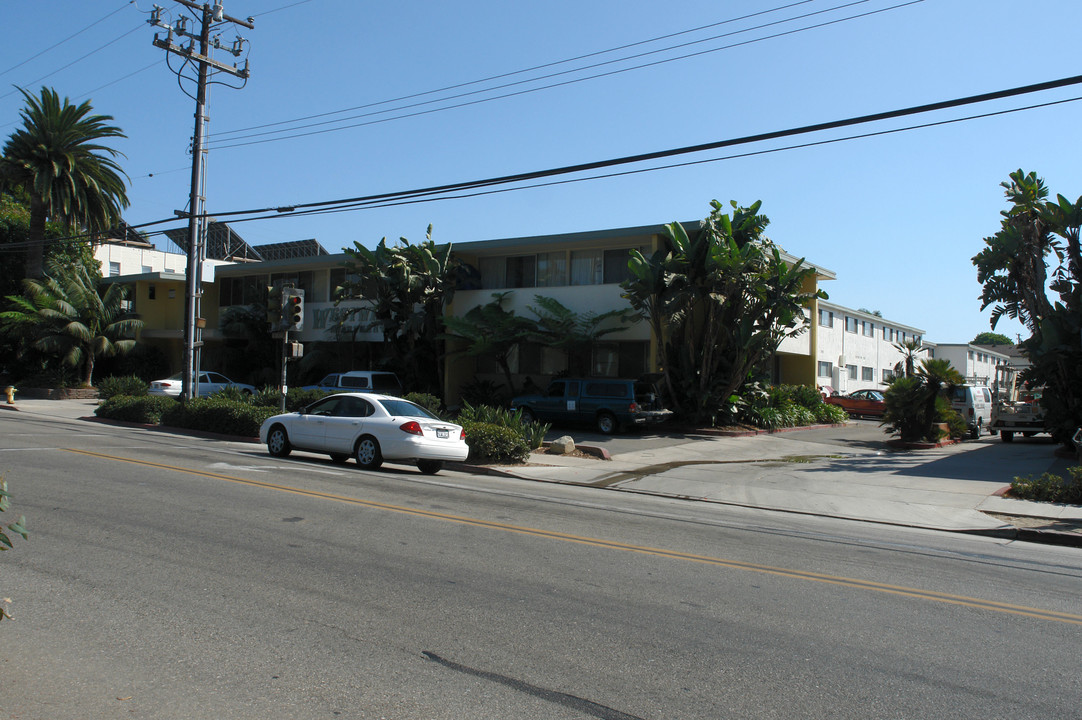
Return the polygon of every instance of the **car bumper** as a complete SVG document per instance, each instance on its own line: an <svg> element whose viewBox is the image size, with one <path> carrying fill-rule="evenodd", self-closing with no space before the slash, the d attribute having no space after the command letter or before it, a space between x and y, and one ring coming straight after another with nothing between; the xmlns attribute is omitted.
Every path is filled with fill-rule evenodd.
<svg viewBox="0 0 1082 720"><path fill-rule="evenodd" d="M463 461L469 456L469 446L463 441L457 441L439 440L410 435L395 441L382 444L381 451L384 458L388 460L430 460Z"/></svg>

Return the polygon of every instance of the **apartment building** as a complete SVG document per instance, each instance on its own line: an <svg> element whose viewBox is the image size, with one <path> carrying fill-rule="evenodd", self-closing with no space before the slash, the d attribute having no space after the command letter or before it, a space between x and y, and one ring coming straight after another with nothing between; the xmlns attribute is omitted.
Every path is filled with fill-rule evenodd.
<svg viewBox="0 0 1082 720"><path fill-rule="evenodd" d="M998 365L1013 364L1017 365L1010 354L992 349L986 346L967 344L931 343L934 357L948 360L955 369L965 378L967 383L991 386L996 378L996 369Z"/></svg>
<svg viewBox="0 0 1082 720"><path fill-rule="evenodd" d="M885 389L888 381L904 367L906 354L897 346L907 341L923 341L924 330L884 318L864 310L856 310L822 300L817 303L815 329L816 385L842 393L846 393L861 389ZM922 350L918 357L923 358L930 356L927 350Z"/></svg>

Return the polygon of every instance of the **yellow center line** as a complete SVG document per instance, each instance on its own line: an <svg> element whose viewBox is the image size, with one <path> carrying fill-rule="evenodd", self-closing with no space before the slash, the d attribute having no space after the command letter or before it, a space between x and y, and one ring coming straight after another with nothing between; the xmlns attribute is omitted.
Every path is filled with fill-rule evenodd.
<svg viewBox="0 0 1082 720"><path fill-rule="evenodd" d="M705 564L865 590L1059 622L1082 625L1082 615L998 602L971 597L852 578L752 563L570 534L433 511L388 504L341 495L298 488L285 485L243 478L201 470L177 467L148 461L109 455L78 449L64 448L65 451L102 459L133 464L303 496L340 502L386 511L440 520L500 531Z"/></svg>

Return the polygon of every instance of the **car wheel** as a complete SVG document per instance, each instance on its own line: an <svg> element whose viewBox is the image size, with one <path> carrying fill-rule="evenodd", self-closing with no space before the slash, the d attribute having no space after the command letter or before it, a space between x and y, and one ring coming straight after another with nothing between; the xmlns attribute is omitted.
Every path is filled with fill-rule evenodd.
<svg viewBox="0 0 1082 720"><path fill-rule="evenodd" d="M536 423L537 419L534 413L528 408L524 407L520 409L521 416L520 414L521 419L524 424L531 424Z"/></svg>
<svg viewBox="0 0 1082 720"><path fill-rule="evenodd" d="M291 453L292 447L285 429L282 425L274 425L269 432L267 438L267 442L268 452L275 457L286 457Z"/></svg>
<svg viewBox="0 0 1082 720"><path fill-rule="evenodd" d="M245 396L250 396L252 395L252 391L246 388L242 390L242 394Z"/></svg>
<svg viewBox="0 0 1082 720"><path fill-rule="evenodd" d="M611 435L615 433L618 428L618 424L614 415L608 412L603 412L598 415L596 421L597 428L602 434Z"/></svg>
<svg viewBox="0 0 1082 720"><path fill-rule="evenodd" d="M1011 431L1007 431L1005 430L1000 432L1000 437L1003 442L1012 442L1014 438L1014 433Z"/></svg>
<svg viewBox="0 0 1082 720"><path fill-rule="evenodd" d="M357 463L362 469L369 470L373 470L377 469L382 465L383 459L378 441L374 437L365 435L359 440L356 447L355 456Z"/></svg>
<svg viewBox="0 0 1082 720"><path fill-rule="evenodd" d="M344 453L331 453L330 456L331 461L336 464L340 464L344 463L348 460L350 456Z"/></svg>
<svg viewBox="0 0 1082 720"><path fill-rule="evenodd" d="M423 474L432 475L437 473L443 468L443 461L435 460L420 460L416 463L418 468Z"/></svg>

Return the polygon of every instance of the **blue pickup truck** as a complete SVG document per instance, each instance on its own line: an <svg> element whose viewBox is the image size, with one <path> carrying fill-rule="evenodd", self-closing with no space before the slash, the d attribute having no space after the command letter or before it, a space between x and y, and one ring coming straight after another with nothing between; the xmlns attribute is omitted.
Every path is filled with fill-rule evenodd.
<svg viewBox="0 0 1082 720"><path fill-rule="evenodd" d="M543 393L519 396L512 400L512 409L521 410L523 419L529 422L536 420L558 424L591 424L603 434L613 434L626 427L647 425L667 421L673 413L664 408L654 384L641 380L606 378L560 378L552 381Z"/></svg>

